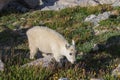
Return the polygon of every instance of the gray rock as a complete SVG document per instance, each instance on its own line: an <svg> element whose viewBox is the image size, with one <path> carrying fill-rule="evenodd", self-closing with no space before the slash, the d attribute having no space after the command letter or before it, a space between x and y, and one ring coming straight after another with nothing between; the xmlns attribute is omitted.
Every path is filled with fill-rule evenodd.
<svg viewBox="0 0 120 80"><path fill-rule="evenodd" d="M4 71L4 64L0 59L0 71Z"/></svg>
<svg viewBox="0 0 120 80"><path fill-rule="evenodd" d="M14 9L20 12L27 12L28 10L29 9L25 7L19 3L15 1L14 2L10 2L6 7L6 8L9 7L9 9Z"/></svg>
<svg viewBox="0 0 120 80"><path fill-rule="evenodd" d="M110 14L110 12L105 12L103 13L98 15L97 18L99 18L101 20L105 20L109 18Z"/></svg>
<svg viewBox="0 0 120 80"><path fill-rule="evenodd" d="M0 0L0 12L3 8L3 7L7 5L11 0Z"/></svg>
<svg viewBox="0 0 120 80"><path fill-rule="evenodd" d="M89 0L89 2L88 2L90 6L95 6L99 5L99 2L97 2L94 0Z"/></svg>
<svg viewBox="0 0 120 80"><path fill-rule="evenodd" d="M71 3L72 1L58 0L44 0L42 5L40 6L41 8L41 10L58 10L63 9L70 6L74 4L75 3Z"/></svg>
<svg viewBox="0 0 120 80"><path fill-rule="evenodd" d="M86 22L90 22L94 24L94 26L98 26L100 21L108 19L111 14L110 12L104 12L104 13L97 15L99 16L93 15L93 14L87 17L87 19L86 17L84 21Z"/></svg>
<svg viewBox="0 0 120 80"><path fill-rule="evenodd" d="M98 45L96 44L94 44L93 47L93 51L98 51L99 49Z"/></svg>
<svg viewBox="0 0 120 80"><path fill-rule="evenodd" d="M43 11L44 10L58 10L63 9L69 7L79 6L83 7L96 6L100 4L112 4L112 6L120 6L120 0L14 0L19 2L18 3L20 2L21 3L28 6L25 6L31 8L35 9L39 9ZM14 1L12 0L0 0L0 11L4 6L5 5L8 3L10 2L8 1ZM23 12L27 10L25 8L21 10L23 11Z"/></svg>
<svg viewBox="0 0 120 80"><path fill-rule="evenodd" d="M42 58L40 58L29 63L23 65L22 67L24 67L28 66L28 67L32 66L36 66L49 67L50 65L51 60L52 62L53 56L51 55L47 56L46 56Z"/></svg>
<svg viewBox="0 0 120 80"><path fill-rule="evenodd" d="M79 6L83 7L92 6L97 6L99 3L93 0L76 0L76 2Z"/></svg>
<svg viewBox="0 0 120 80"><path fill-rule="evenodd" d="M97 16L93 14L91 16L90 14L87 18L86 16L85 22L87 22L92 20L96 18Z"/></svg>
<svg viewBox="0 0 120 80"><path fill-rule="evenodd" d="M3 3L0 3L0 10L4 9L2 8L7 4Z"/></svg>
<svg viewBox="0 0 120 80"><path fill-rule="evenodd" d="M59 78L61 79L57 79L60 80L70 80L67 78Z"/></svg>
<svg viewBox="0 0 120 80"><path fill-rule="evenodd" d="M103 80L105 79L99 78L92 78L89 80Z"/></svg>
<svg viewBox="0 0 120 80"><path fill-rule="evenodd" d="M120 6L120 0L116 0L112 5L113 7Z"/></svg>
<svg viewBox="0 0 120 80"><path fill-rule="evenodd" d="M81 6L82 7L96 6L100 4L116 4L114 5L119 6L118 2L120 2L120 0L43 0L43 5L41 7L42 10L58 10L63 9L67 7Z"/></svg>
<svg viewBox="0 0 120 80"><path fill-rule="evenodd" d="M94 0L100 3L101 4L112 4L117 0Z"/></svg>
<svg viewBox="0 0 120 80"><path fill-rule="evenodd" d="M29 6L27 7L34 8L40 4L40 0L22 0Z"/></svg>
<svg viewBox="0 0 120 80"><path fill-rule="evenodd" d="M56 10L63 9L67 7L71 7L78 6L78 5L82 7L91 6L95 6L99 4L93 0L52 0L54 1L50 0L44 0L43 3L45 3L41 6L42 8L40 9L44 10ZM44 6L44 7L43 8L43 6ZM47 9L46 8L47 6ZM44 9L44 8L45 8L46 9Z"/></svg>
<svg viewBox="0 0 120 80"><path fill-rule="evenodd" d="M118 77L119 75L120 77L120 63L117 68L112 71L112 76Z"/></svg>
<svg viewBox="0 0 120 80"><path fill-rule="evenodd" d="M17 5L17 8L22 10L22 12L25 12L26 10L26 8L22 8L20 7L24 5L22 4L27 5L25 6L31 8L35 8L39 5L40 5L41 0L0 0L0 11L4 8L2 7L6 7L5 9L7 9L7 7L6 6L9 2L9 5L12 5L12 7L16 8L16 4ZM11 3L10 4L10 2L11 2ZM16 3L16 2L17 2L18 3Z"/></svg>

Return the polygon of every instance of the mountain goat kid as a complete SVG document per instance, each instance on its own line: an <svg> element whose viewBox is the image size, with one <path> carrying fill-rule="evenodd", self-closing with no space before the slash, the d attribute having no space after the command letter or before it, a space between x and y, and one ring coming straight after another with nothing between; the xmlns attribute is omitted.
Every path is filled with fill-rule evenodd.
<svg viewBox="0 0 120 80"><path fill-rule="evenodd" d="M72 45L69 44L62 35L55 31L49 28L40 26L36 26L32 28L27 31L27 35L29 44L30 52L30 59L33 59L34 57L34 56L39 49L43 54L51 53L57 62L60 62L60 59L63 58L64 55L68 60L68 61L72 63L72 64L76 61L75 56L76 55L75 44L74 40L72 40Z"/></svg>

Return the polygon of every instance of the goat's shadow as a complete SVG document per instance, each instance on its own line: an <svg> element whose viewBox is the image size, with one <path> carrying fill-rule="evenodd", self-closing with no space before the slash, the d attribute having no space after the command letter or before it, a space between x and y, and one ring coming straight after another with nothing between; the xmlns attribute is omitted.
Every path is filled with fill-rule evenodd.
<svg viewBox="0 0 120 80"><path fill-rule="evenodd" d="M25 33L21 34L18 32L21 31L21 30L17 31L14 31L4 26L0 26L1 29L2 27L1 31L2 30L0 33L0 56L3 62L8 65L17 64L22 64L23 60L27 58L28 58L29 54L28 46L27 42L27 38L25 34L23 34ZM26 32L26 30L22 30L23 32ZM10 64L7 64L8 63Z"/></svg>
<svg viewBox="0 0 120 80"><path fill-rule="evenodd" d="M26 31L30 28L24 29L15 30L15 31L10 29L7 27L3 25L4 26L0 26L0 30L2 30L0 33L0 57L5 64L8 65L17 65L15 64L21 65L30 61L29 56L30 56L29 52L30 52L28 48L28 42L26 34ZM39 50L35 56L36 59L44 57L42 56L40 51Z"/></svg>

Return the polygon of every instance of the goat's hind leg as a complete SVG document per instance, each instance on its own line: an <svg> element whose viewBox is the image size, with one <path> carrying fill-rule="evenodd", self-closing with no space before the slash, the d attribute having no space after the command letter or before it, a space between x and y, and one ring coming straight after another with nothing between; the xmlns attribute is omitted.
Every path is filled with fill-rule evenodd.
<svg viewBox="0 0 120 80"><path fill-rule="evenodd" d="M38 49L37 48L33 46L29 46L30 48L30 59L34 59L36 52L37 54Z"/></svg>

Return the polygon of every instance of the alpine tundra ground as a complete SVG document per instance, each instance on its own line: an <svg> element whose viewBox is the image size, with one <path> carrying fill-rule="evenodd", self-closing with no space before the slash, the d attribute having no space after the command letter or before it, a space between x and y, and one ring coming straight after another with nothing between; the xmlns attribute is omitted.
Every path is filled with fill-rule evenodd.
<svg viewBox="0 0 120 80"><path fill-rule="evenodd" d="M82 79L84 80L88 80L91 78L102 78L106 80L118 80L120 79L111 76L111 72L120 62L120 45L117 45L119 40L120 40L120 29L119 31L120 25L120 7L118 7L114 8L108 5L104 5L102 6L91 7L85 8L77 7L64 9L59 11L39 11L41 10L34 11L30 11L26 13L21 13L17 11L10 9L12 10L7 10L0 13L0 53L2 56L2 60L5 64L5 70L2 72L0 72L0 80L57 80L62 77L66 77L70 79L71 80L78 80ZM77 58L77 64L75 65L71 65L70 63L66 64L63 68L48 69L39 67L25 68L20 68L20 66L31 61L30 59L26 57L29 53L28 42L26 37L18 34L14 31L12 30L19 29L19 31L23 28L34 26L38 26L39 25L48 26L48 27L57 31L60 33L71 43L71 39L74 39L76 42L76 47L78 51L78 54L82 52L84 52L82 56L78 55ZM108 19L100 22L98 27L95 28L99 31L105 29L109 30L110 31L97 35L94 34L94 27L91 23L87 22L84 22L84 20L87 16L92 14L96 14L96 15L105 11L111 11L115 10L118 12L116 15L112 16ZM100 50L98 51L92 51L94 44L99 44L100 46ZM114 44L112 45L105 49L105 45L111 44L112 43Z"/></svg>

